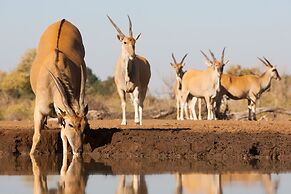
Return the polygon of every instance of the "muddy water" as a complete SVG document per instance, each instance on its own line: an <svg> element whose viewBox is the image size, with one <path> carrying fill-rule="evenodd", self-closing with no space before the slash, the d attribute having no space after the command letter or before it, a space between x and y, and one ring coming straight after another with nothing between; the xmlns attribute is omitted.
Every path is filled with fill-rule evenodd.
<svg viewBox="0 0 291 194"><path fill-rule="evenodd" d="M211 168L207 170L196 169L184 167L177 171L173 171L166 168L163 170L153 167L149 170L136 167L139 164L131 161L114 162L115 166L111 166L110 162L104 163L95 161L88 157L80 158L63 158L59 156L50 156L46 158L42 157L30 158L29 156L20 158L10 158L0 159L0 162L8 160L9 163L4 162L6 167L1 169L0 182L1 193L21 194L26 193L38 193L42 194L49 193L69 193L73 194L77 193L124 194L163 194L167 193L180 194L220 194L244 193L267 194L279 194L290 193L291 189L291 173L287 172L274 172L265 169L262 171L255 167L246 171L239 169L232 171L222 171L219 169ZM118 163L124 167L117 169ZM170 163L162 161L165 165Z"/></svg>

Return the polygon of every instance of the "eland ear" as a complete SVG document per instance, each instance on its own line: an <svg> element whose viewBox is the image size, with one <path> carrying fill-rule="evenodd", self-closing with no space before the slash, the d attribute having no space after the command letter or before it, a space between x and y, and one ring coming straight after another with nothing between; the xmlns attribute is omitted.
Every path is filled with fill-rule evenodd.
<svg viewBox="0 0 291 194"><path fill-rule="evenodd" d="M117 34L117 38L120 42L121 41L124 39L124 36Z"/></svg>
<svg viewBox="0 0 291 194"><path fill-rule="evenodd" d="M61 117L62 117L66 116L66 112L62 110L62 109L58 107L58 110L57 115Z"/></svg>
<svg viewBox="0 0 291 194"><path fill-rule="evenodd" d="M65 122L64 117L66 114L66 112L62 111L58 106L57 108L58 109L57 114L58 122L61 126L65 127Z"/></svg>
<svg viewBox="0 0 291 194"><path fill-rule="evenodd" d="M175 68L175 65L172 63L170 63L171 66Z"/></svg>
<svg viewBox="0 0 291 194"><path fill-rule="evenodd" d="M209 67L211 67L213 65L211 61L205 61L205 64Z"/></svg>

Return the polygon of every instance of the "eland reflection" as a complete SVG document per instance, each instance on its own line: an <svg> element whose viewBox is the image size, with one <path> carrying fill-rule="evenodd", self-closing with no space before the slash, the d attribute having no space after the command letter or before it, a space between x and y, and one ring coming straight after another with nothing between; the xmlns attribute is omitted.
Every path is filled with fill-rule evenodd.
<svg viewBox="0 0 291 194"><path fill-rule="evenodd" d="M31 155L32 168L33 172L34 180L34 194L55 194L53 193L62 194L84 194L85 192L86 185L88 178L89 177L85 175L82 158L80 157L73 156L72 160L69 166L68 165L68 159L66 155L63 156L63 160L58 184L56 188L52 188L48 189L47 184L47 176L41 171L41 167L33 155Z"/></svg>
<svg viewBox="0 0 291 194"><path fill-rule="evenodd" d="M220 175L206 174L195 174L197 173L189 174L183 174L177 173L176 176L176 194L222 194L221 180L221 176Z"/></svg>
<svg viewBox="0 0 291 194"><path fill-rule="evenodd" d="M279 180L272 180L271 174L247 173L244 174L240 173L214 174L200 174L196 173L184 174L176 173L176 194L223 194L223 187L232 185L233 184L237 184L241 185L245 187L251 186L256 184L260 184L263 189L265 194L276 194L277 192Z"/></svg>
<svg viewBox="0 0 291 194"><path fill-rule="evenodd" d="M120 174L118 186L116 192L116 194L148 194L147 187L144 175L133 175L131 176L131 180L127 181L126 182L126 177L128 177L129 176L121 175Z"/></svg>
<svg viewBox="0 0 291 194"><path fill-rule="evenodd" d="M225 186L235 183L240 184L246 187L253 186L251 185L259 184L261 185L263 189L265 194L276 194L278 189L279 180L273 180L271 175L269 174L262 174L250 172L251 173L233 173L231 174L229 173L221 175L222 178L221 179L222 185Z"/></svg>

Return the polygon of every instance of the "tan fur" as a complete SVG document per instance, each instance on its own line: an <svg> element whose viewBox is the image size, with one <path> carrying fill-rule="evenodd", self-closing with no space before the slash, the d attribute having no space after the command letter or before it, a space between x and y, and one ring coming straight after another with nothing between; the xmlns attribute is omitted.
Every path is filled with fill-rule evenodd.
<svg viewBox="0 0 291 194"><path fill-rule="evenodd" d="M58 115L59 119L65 124L61 131L61 135L63 142L64 155L67 153L67 141L69 141L74 154L79 154L82 148L82 134L84 129L87 124L86 114L84 111L84 105L82 100L85 96L80 96L82 86L84 88L86 77L86 67L84 59L85 52L80 32L74 25L69 22L64 20L62 26L60 21L49 26L42 35L37 50L37 54L31 68L30 79L32 89L35 94L34 129L33 143L30 154L35 154L36 145L39 143L41 129L43 129L46 123L47 116L54 117ZM56 80L61 80L65 85L67 94L63 94L59 90ZM68 112L75 113L73 114L68 114ZM82 85L82 77L84 81ZM67 102L68 106L64 103Z"/></svg>
<svg viewBox="0 0 291 194"><path fill-rule="evenodd" d="M256 102L264 92L270 88L272 78L281 79L276 69L271 64L266 66L266 70L261 76L255 75L250 75L236 76L228 74L223 74L221 78L221 89L219 93L216 101L217 107L217 113L219 113L220 105L223 95L227 95L230 98L235 100L246 99L248 100L249 120L256 120L255 109L256 111Z"/></svg>
<svg viewBox="0 0 291 194"><path fill-rule="evenodd" d="M185 55L181 61L181 62L178 63L175 58L173 53L172 52L173 63L170 63L173 68L174 68L176 75L176 81L174 86L174 90L176 101L176 107L177 111L176 112L176 116L177 120L180 120L180 112L182 96L182 78L185 72L183 69L185 63L183 63L184 59L186 58L187 54ZM188 107L186 104L185 109L186 119L189 119ZM188 99L187 102L188 104Z"/></svg>
<svg viewBox="0 0 291 194"><path fill-rule="evenodd" d="M148 86L149 81L151 76L150 65L148 61L143 57L135 54L135 43L140 35L136 38L133 37L132 32L131 25L131 21L129 17L129 30L130 36L125 36L108 15L109 19L117 31L118 33L117 37L120 42L122 46L121 53L116 63L115 78L116 87L121 100L122 114L122 120L121 125L127 125L125 109L126 107L126 93L130 93L134 105L135 113L135 123L142 125L142 118L143 104L146 94Z"/></svg>
<svg viewBox="0 0 291 194"><path fill-rule="evenodd" d="M205 100L207 105L208 113L207 119L209 120L214 119L213 108L213 100L216 96L219 89L221 73L222 73L224 64L223 61L224 54L224 50L223 49L222 56L222 60L220 61L216 60L212 52L210 50L210 52L213 57L213 61L210 61L207 56L209 65L208 69L204 70L190 70L185 73L182 80L182 106L184 107L189 94L193 96L198 98L202 98L202 96ZM183 120L183 112L181 109L181 120ZM206 56L203 52L202 53Z"/></svg>
<svg viewBox="0 0 291 194"><path fill-rule="evenodd" d="M187 54L182 58L181 62L178 63L176 60L173 54L172 53L173 63L170 63L173 68L175 71L176 75L176 79L174 87L174 91L176 100L176 119L179 120L180 120L180 112L182 100L182 78L185 72L183 69L185 63L183 63L184 59L186 58ZM197 98L190 95L189 95L184 109L185 113L186 119L197 120L197 118L195 110L195 106L197 99ZM198 119L201 120L201 117Z"/></svg>

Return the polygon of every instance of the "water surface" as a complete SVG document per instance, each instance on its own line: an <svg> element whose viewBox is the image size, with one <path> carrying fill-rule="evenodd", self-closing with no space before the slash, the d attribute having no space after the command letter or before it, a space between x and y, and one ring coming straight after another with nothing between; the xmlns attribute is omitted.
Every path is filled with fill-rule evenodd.
<svg viewBox="0 0 291 194"><path fill-rule="evenodd" d="M85 167L83 160L78 158L69 159L65 158L61 161L61 166L56 173L52 172L43 167L51 166L55 165L41 162L34 158L31 158L31 173L26 173L18 172L16 167L16 175L0 175L0 183L1 193L16 194L37 193L41 194L50 193L79 193L96 194L96 193L105 194L165 194L169 193L174 194L217 194L221 193L226 194L253 194L283 194L291 192L291 173L288 172L280 173L267 172L261 173L255 170L245 172L240 170L232 172L224 172L220 173L214 172L199 172L191 171L186 173L174 172L167 172L138 175L124 174L117 174L110 170L99 170L94 169L94 165L89 168ZM100 164L96 164L96 168L100 168Z"/></svg>

